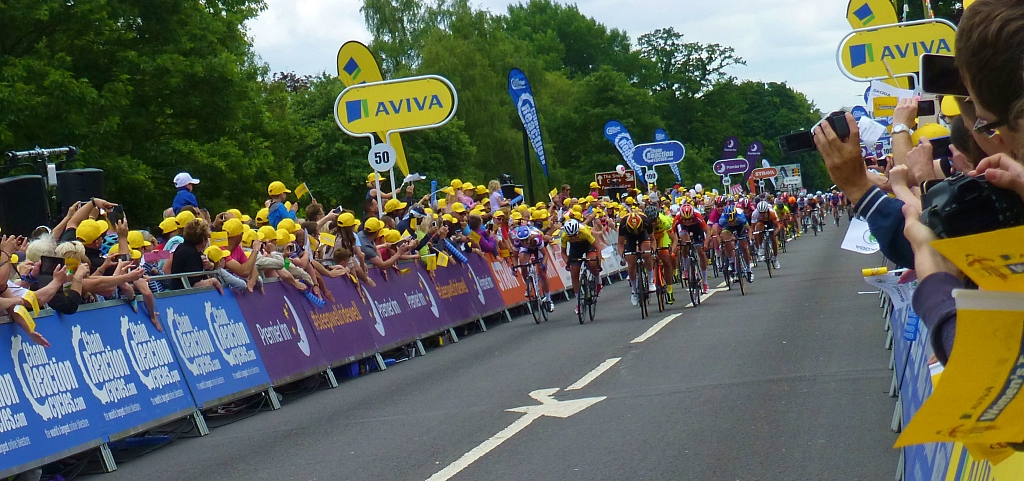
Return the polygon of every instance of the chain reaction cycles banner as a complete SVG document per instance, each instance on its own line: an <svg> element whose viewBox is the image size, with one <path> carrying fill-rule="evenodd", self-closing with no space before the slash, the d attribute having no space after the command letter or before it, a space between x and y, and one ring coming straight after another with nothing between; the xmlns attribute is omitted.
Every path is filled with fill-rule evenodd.
<svg viewBox="0 0 1024 481"><path fill-rule="evenodd" d="M526 132L537 155L546 177L548 177L548 170L536 105L532 90L525 74L517 68L512 68L508 75L508 90Z"/></svg>

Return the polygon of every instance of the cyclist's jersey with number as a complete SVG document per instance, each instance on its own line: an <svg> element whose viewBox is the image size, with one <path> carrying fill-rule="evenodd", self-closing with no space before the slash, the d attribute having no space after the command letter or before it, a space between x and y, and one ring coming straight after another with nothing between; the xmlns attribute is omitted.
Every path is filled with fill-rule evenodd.
<svg viewBox="0 0 1024 481"><path fill-rule="evenodd" d="M810 209L817 209L818 205L818 200L812 197L813 198L808 199L807 203L807 207Z"/></svg>
<svg viewBox="0 0 1024 481"><path fill-rule="evenodd" d="M784 204L777 204L774 206L776 214L779 218L787 217L790 213L790 209Z"/></svg>
<svg viewBox="0 0 1024 481"><path fill-rule="evenodd" d="M592 245L595 243L595 239L589 227L581 226L579 233L575 236L562 235L560 243L563 249L571 245Z"/></svg>

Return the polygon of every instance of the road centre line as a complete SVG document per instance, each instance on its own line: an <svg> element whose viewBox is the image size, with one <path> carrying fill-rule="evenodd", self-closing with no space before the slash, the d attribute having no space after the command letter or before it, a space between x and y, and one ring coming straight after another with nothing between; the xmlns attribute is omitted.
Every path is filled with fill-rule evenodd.
<svg viewBox="0 0 1024 481"><path fill-rule="evenodd" d="M604 361L599 365L580 379L568 387L567 387L565 391L581 389L598 377L617 363L621 358L617 357L615 358L611 358Z"/></svg>
<svg viewBox="0 0 1024 481"><path fill-rule="evenodd" d="M668 316L655 324L644 333L631 341L629 343L640 343L645 341L654 335L669 323L680 315L682 313L677 313ZM716 292L724 290L725 283L724 282L714 289L710 289L708 294L702 295L701 300L702 302L708 298ZM686 307L693 307L693 303L689 303Z"/></svg>
<svg viewBox="0 0 1024 481"><path fill-rule="evenodd" d="M528 414L521 417L511 424L493 436L471 450L457 460L428 478L427 481L445 481L451 478L523 429L541 416L538 414Z"/></svg>

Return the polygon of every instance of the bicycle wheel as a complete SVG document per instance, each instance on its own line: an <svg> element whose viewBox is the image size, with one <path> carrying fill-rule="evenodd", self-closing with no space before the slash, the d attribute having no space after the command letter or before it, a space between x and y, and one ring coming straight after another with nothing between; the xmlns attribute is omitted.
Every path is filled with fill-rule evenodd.
<svg viewBox="0 0 1024 481"><path fill-rule="evenodd" d="M773 277L774 266L773 261L774 253L769 233L766 233L763 243L764 243L765 261L769 275L769 279Z"/></svg>
<svg viewBox="0 0 1024 481"><path fill-rule="evenodd" d="M591 273L588 276L589 280L588 285L588 298L586 307L588 311L588 316L590 321L593 322L596 314L597 292L597 277Z"/></svg>
<svg viewBox="0 0 1024 481"><path fill-rule="evenodd" d="M541 320L541 315L540 310L541 308L533 275L528 275L526 280L527 292L527 298L528 306L534 319L536 324L539 324Z"/></svg>
<svg viewBox="0 0 1024 481"><path fill-rule="evenodd" d="M746 278L744 270L739 267L743 265L742 260L742 255L739 251L739 247L737 245L737 250L735 258L735 263L737 275L736 278L738 284L741 291L741 295L745 295L745 290Z"/></svg>
<svg viewBox="0 0 1024 481"><path fill-rule="evenodd" d="M699 259L694 259L691 253L689 274L687 275L688 285L688 289L692 305L695 306L699 305L701 301L702 280L700 279L700 275L697 266Z"/></svg>
<svg viewBox="0 0 1024 481"><path fill-rule="evenodd" d="M587 305L589 297L587 277L583 272L589 272L585 267L581 267L580 291L577 295L577 311L578 319L580 324L584 324L585 309Z"/></svg>
<svg viewBox="0 0 1024 481"><path fill-rule="evenodd" d="M649 296L647 274L642 262L638 262L637 269L637 286L636 286L638 297L638 302L641 312L641 318L643 319L647 317L647 304Z"/></svg>
<svg viewBox="0 0 1024 481"><path fill-rule="evenodd" d="M713 273L714 278L718 278L720 274L719 269L719 263L717 254L715 249L711 248L710 251L710 264L712 265Z"/></svg>

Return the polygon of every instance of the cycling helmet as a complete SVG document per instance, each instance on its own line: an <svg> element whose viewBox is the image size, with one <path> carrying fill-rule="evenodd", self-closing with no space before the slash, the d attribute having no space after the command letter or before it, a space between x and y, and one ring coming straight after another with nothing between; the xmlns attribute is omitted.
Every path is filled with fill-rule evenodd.
<svg viewBox="0 0 1024 481"><path fill-rule="evenodd" d="M531 229L526 226L521 226L515 229L515 235L518 240L525 240L529 238L531 234Z"/></svg>
<svg viewBox="0 0 1024 481"><path fill-rule="evenodd" d="M689 220L693 218L694 214L694 208L690 205L684 205L681 210L680 214L681 218L685 220Z"/></svg>
<svg viewBox="0 0 1024 481"><path fill-rule="evenodd" d="M570 219L564 224L563 229L564 233L568 236L575 236L579 234L580 230L580 223L575 219Z"/></svg>
<svg viewBox="0 0 1024 481"><path fill-rule="evenodd" d="M757 210L762 213L768 212L771 208L771 205L766 201L762 201L757 204Z"/></svg>
<svg viewBox="0 0 1024 481"><path fill-rule="evenodd" d="M821 191L817 191L815 195L820 196L822 195L822 192Z"/></svg>
<svg viewBox="0 0 1024 481"><path fill-rule="evenodd" d="M681 210L681 206L677 204L674 204L670 205L669 210L670 215L675 216L679 214Z"/></svg>
<svg viewBox="0 0 1024 481"><path fill-rule="evenodd" d="M653 205L647 205L644 209L644 215L650 219L654 219L659 216L660 210L657 206Z"/></svg>
<svg viewBox="0 0 1024 481"><path fill-rule="evenodd" d="M726 217L728 221L732 222L736 220L736 208L730 205L725 208L722 215Z"/></svg>
<svg viewBox="0 0 1024 481"><path fill-rule="evenodd" d="M630 213L625 219L625 223L627 228L635 232L640 230L643 224L643 220L640 216L635 213Z"/></svg>

